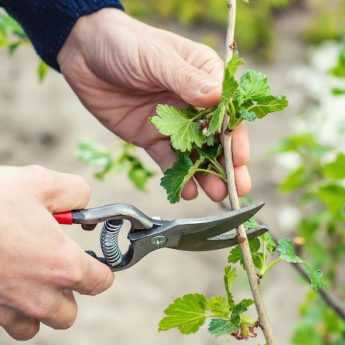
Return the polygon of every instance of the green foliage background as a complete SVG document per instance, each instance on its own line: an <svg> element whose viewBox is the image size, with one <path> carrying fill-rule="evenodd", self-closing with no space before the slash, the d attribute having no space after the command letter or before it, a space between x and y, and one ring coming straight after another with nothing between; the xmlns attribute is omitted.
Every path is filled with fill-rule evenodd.
<svg viewBox="0 0 345 345"><path fill-rule="evenodd" d="M344 184L345 158L344 153L336 147L327 147L318 142L318 137L310 132L292 136L283 141L277 150L279 155L293 152L301 158L301 164L289 173L280 186L281 191L294 195L296 203L303 214L295 233L298 254L314 266L320 267L325 274L330 286L330 291L339 295L345 300L345 285L340 282L340 274L345 255L344 219L345 189ZM317 44L327 40L341 40L345 32L345 0L324 1L320 0L254 0L247 6L239 2L238 27L238 40L241 51L246 52L254 51L256 56L271 58L275 40L279 39L274 32L275 18L284 11L288 11L294 6L302 11L307 7L311 9L308 24L302 38L310 43ZM226 11L224 11L224 0L191 0L187 1L173 0L158 1L154 0L125 0L124 2L129 12L141 18L177 21L181 25L202 25L219 32L223 35L226 22ZM345 345L345 323L334 311L324 304L316 292L312 291L308 293L300 309L301 319L292 338L293 345ZM152 173L135 156L132 147L124 145L123 150L117 156L113 156L111 151L90 143L83 143L79 148L79 157L98 167L97 178L102 178L110 171L125 171L135 186L143 190ZM29 43L25 34L19 25L5 14L0 12L0 47L6 48L12 55L19 46ZM345 50L339 54L338 64L330 71L335 77L345 78ZM48 70L44 63L40 61L37 71L39 80L43 80ZM332 92L342 98L345 90L337 89ZM214 332L219 332L219 323L212 325ZM316 269L312 279L319 281ZM212 36L207 37L212 44Z"/></svg>
<svg viewBox="0 0 345 345"><path fill-rule="evenodd" d="M300 11L307 10L309 18L306 29L301 38L310 43L317 44L327 40L341 40L345 32L345 2L341 0L324 1L320 0L250 0L248 4L238 1L237 30L237 42L242 53L255 52L257 57L268 59L274 55L274 42L280 38L275 36L275 18L295 6ZM139 18L177 21L180 24L188 26L193 25L206 25L210 30L218 29L224 34L227 21L227 13L224 9L224 0L190 0L186 1L176 0L166 0L162 1L150 0L143 1L139 0L124 0L123 3L128 11ZM212 44L217 39L212 35L205 34L205 43Z"/></svg>

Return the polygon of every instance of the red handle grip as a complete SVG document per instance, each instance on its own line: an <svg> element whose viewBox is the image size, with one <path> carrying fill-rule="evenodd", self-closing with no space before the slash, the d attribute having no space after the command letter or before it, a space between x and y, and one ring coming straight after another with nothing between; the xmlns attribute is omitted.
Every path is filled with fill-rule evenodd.
<svg viewBox="0 0 345 345"><path fill-rule="evenodd" d="M70 210L69 212L65 212L54 214L53 216L58 223L64 225L72 225L73 223L73 214Z"/></svg>

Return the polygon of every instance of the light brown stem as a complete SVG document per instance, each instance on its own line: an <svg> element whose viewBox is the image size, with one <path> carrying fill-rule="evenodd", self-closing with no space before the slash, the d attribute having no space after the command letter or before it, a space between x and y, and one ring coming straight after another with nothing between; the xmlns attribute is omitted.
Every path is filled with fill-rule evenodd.
<svg viewBox="0 0 345 345"><path fill-rule="evenodd" d="M237 228L237 235L244 261L244 265L248 278L250 286L258 314L260 324L266 340L267 345L274 345L275 343L273 336L272 328L269 320L263 298L260 291L259 284L249 245L249 243L244 225ZM228 130L229 117L227 115L223 124L223 129L221 138L224 151L225 163L230 206L232 210L236 210L240 209L240 203L237 191L232 153L232 132ZM236 14L236 0L228 0L228 25L226 45L226 63L232 58L235 48L235 36Z"/></svg>

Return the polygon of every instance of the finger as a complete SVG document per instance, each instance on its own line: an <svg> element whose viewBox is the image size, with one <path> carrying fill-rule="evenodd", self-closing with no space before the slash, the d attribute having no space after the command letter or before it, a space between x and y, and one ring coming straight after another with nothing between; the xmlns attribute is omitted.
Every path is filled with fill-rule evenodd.
<svg viewBox="0 0 345 345"><path fill-rule="evenodd" d="M54 302L50 305L46 305L46 312L40 321L50 327L56 329L67 329L71 327L74 323L77 317L78 307L72 292L70 291L62 291L54 296ZM55 297L58 296L58 298Z"/></svg>
<svg viewBox="0 0 345 345"><path fill-rule="evenodd" d="M215 202L219 202L223 200L228 195L227 189L227 185L221 179L216 176L207 174L197 174L197 180L200 185L211 200ZM251 181L250 176L248 170L246 166L235 167L235 176L237 191L239 196L242 196L248 193L251 189Z"/></svg>
<svg viewBox="0 0 345 345"><path fill-rule="evenodd" d="M160 167L162 171L165 171L171 167L172 167L176 160L176 155L171 148L170 140L166 139L157 141L145 149L152 158ZM188 181L184 187L182 193L182 198L186 200L191 200L196 198L198 194L197 185L193 179Z"/></svg>
<svg viewBox="0 0 345 345"><path fill-rule="evenodd" d="M11 308L6 307L1 305L0 310L0 324L6 331L11 337L19 341L28 340L34 337L38 333L39 329L39 322L36 320L25 316Z"/></svg>
<svg viewBox="0 0 345 345"><path fill-rule="evenodd" d="M33 192L49 211L54 212L61 212L76 209L85 208L89 201L90 197L90 188L89 186L82 177L75 175L56 172L37 166L24 167L25 177L30 180Z"/></svg>
<svg viewBox="0 0 345 345"><path fill-rule="evenodd" d="M198 192L197 185L194 180L195 179L192 179L188 181L184 187L181 194L182 198L188 201L193 200L198 196Z"/></svg>
<svg viewBox="0 0 345 345"><path fill-rule="evenodd" d="M233 163L235 167L243 166L248 164L250 157L250 148L248 131L246 125L242 122L235 130L233 134Z"/></svg>
<svg viewBox="0 0 345 345"><path fill-rule="evenodd" d="M77 275L72 284L71 288L76 291L82 294L87 295L97 295L105 291L111 287L114 281L114 275L110 268L89 255L83 252L82 251L81 258L81 273L80 277Z"/></svg>
<svg viewBox="0 0 345 345"><path fill-rule="evenodd" d="M202 70L193 66L178 56L173 58L169 57L168 61L161 65L161 79L166 88L172 91L188 104L201 107L210 107L219 103L221 95L221 84L218 78L216 78Z"/></svg>

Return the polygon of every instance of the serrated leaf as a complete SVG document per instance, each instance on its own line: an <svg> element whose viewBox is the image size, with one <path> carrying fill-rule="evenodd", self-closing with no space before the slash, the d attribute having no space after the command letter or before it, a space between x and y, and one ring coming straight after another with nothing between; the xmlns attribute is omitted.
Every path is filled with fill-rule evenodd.
<svg viewBox="0 0 345 345"><path fill-rule="evenodd" d="M242 314L248 311L248 310L254 303L255 302L251 299L243 299L242 301L234 306L232 310L231 317L231 322L237 329L240 327L241 321L241 314Z"/></svg>
<svg viewBox="0 0 345 345"><path fill-rule="evenodd" d="M164 312L166 316L159 322L159 331L165 331L173 328L177 328L182 334L188 334L195 333L204 323L206 319L207 301L204 295L198 294L188 294L177 299L171 304L168 307Z"/></svg>
<svg viewBox="0 0 345 345"><path fill-rule="evenodd" d="M172 145L174 149L183 152L192 150L193 144L200 148L204 144L205 138L199 125L195 120L196 112L189 109L178 109L172 106L166 105L158 105L156 111L157 115L151 118L151 122L161 134L165 135L170 137Z"/></svg>
<svg viewBox="0 0 345 345"><path fill-rule="evenodd" d="M239 96L241 100L240 104L251 99L256 99L261 97L270 96L271 94L271 90L269 86L267 77L263 73L252 70L248 70L247 72L243 74L240 80L239 87Z"/></svg>
<svg viewBox="0 0 345 345"><path fill-rule="evenodd" d="M223 296L211 296L207 301L207 308L212 314L212 316L221 317L225 318L229 316L230 311L230 307L227 299Z"/></svg>
<svg viewBox="0 0 345 345"><path fill-rule="evenodd" d="M263 234L265 235L260 236L260 240L262 241L262 244L270 254L274 253L277 248L277 245L273 238L271 234L267 232L267 233Z"/></svg>
<svg viewBox="0 0 345 345"><path fill-rule="evenodd" d="M280 240L277 249L280 254L280 258L284 261L291 263L303 263L303 261L300 257L296 255L293 243L291 240Z"/></svg>
<svg viewBox="0 0 345 345"><path fill-rule="evenodd" d="M274 112L278 112L284 110L288 105L288 101L286 97L284 96L262 96L264 97L259 97L254 99L251 103L248 109L248 112L250 109L250 112L254 112L258 118L262 118L269 114Z"/></svg>
<svg viewBox="0 0 345 345"><path fill-rule="evenodd" d="M212 335L217 337L225 335L229 335L234 332L239 328L232 324L233 323L229 320L219 319L212 319L209 324L208 329L208 330Z"/></svg>
<svg viewBox="0 0 345 345"><path fill-rule="evenodd" d="M168 199L171 203L175 203L179 201L183 188L188 181L194 174L194 170L197 165L201 163L199 162L201 161L193 163L188 154L183 153L179 153L177 160L173 166L173 167L165 171L163 178L161 180L161 186L165 189L167 193Z"/></svg>

